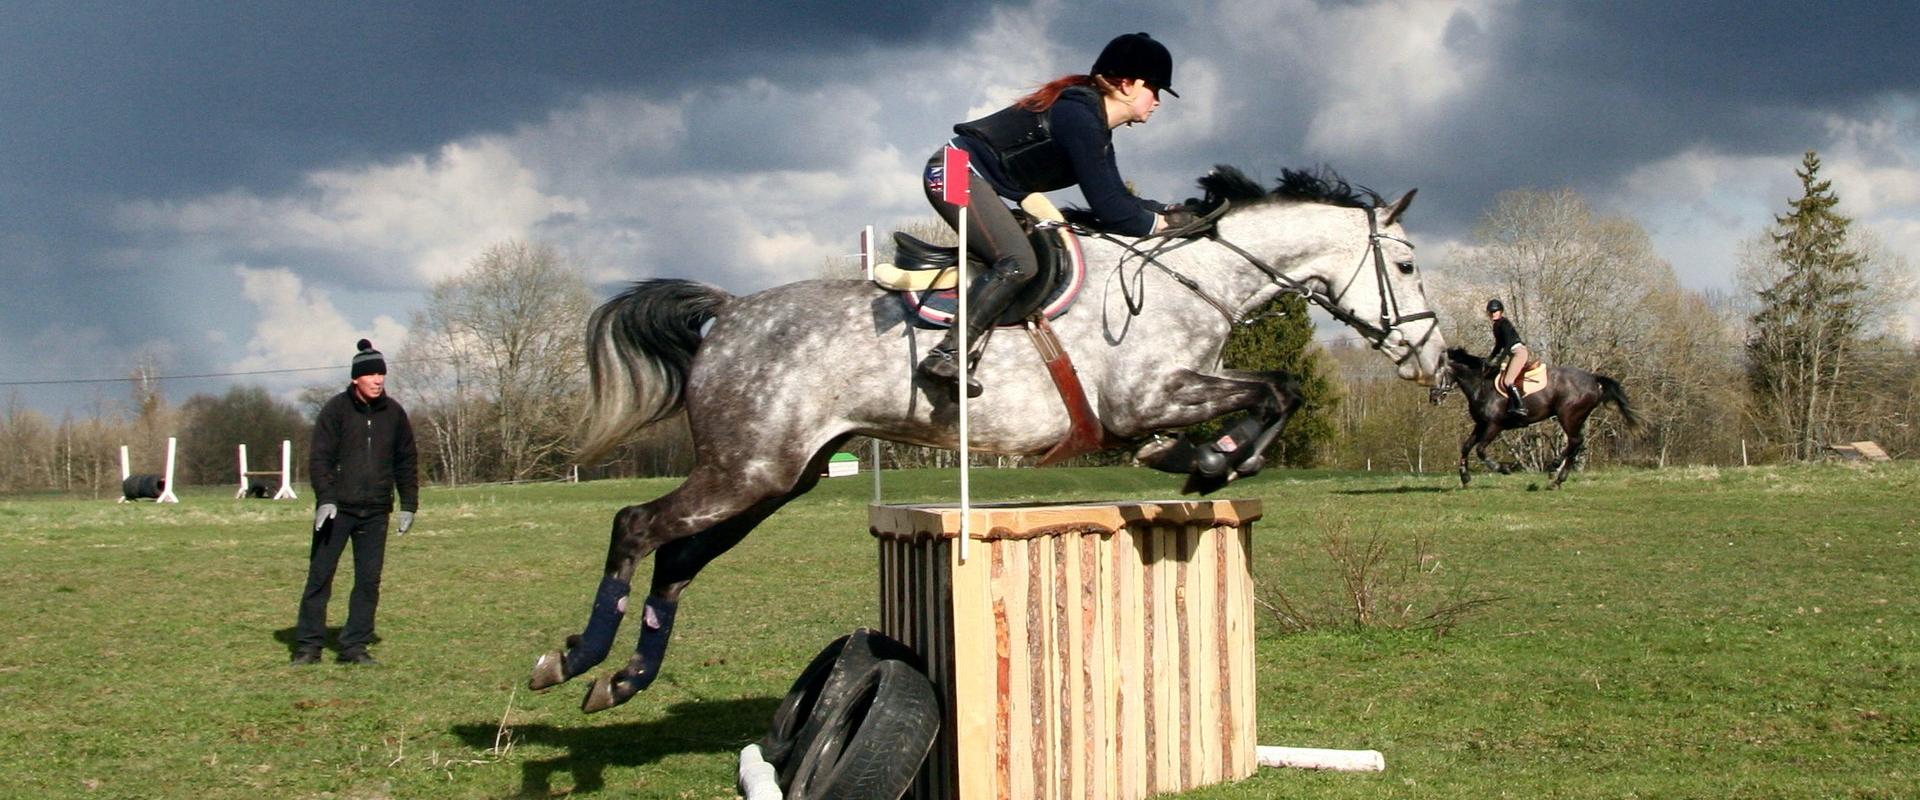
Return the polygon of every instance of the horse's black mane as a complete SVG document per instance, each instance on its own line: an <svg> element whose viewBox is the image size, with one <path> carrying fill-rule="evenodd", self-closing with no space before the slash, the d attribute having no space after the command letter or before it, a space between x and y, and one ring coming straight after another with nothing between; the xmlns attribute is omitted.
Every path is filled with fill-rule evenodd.
<svg viewBox="0 0 1920 800"><path fill-rule="evenodd" d="M1230 201L1237 208L1264 202L1308 202L1353 208L1377 208L1386 204L1385 199L1372 189L1352 184L1326 166L1313 169L1282 169L1281 180L1269 191L1237 168L1229 165L1216 165L1213 170L1199 178L1195 184L1204 192L1202 197L1185 199L1184 205L1198 215L1206 216ZM1090 210L1070 206L1062 211L1070 222L1093 228L1098 222Z"/></svg>
<svg viewBox="0 0 1920 800"><path fill-rule="evenodd" d="M1216 165L1212 171L1198 179L1196 183L1205 195L1189 199L1186 204L1200 214L1210 213L1226 201L1241 206L1256 202L1277 201L1312 202L1351 208L1373 208L1386 204L1383 197L1369 188L1352 184L1327 167L1301 170L1283 168L1280 182L1269 192L1237 168L1227 165Z"/></svg>

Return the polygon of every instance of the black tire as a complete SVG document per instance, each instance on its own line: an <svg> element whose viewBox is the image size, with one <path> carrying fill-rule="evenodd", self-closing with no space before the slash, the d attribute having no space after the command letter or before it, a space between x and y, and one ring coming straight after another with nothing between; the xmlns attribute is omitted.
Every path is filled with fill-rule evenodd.
<svg viewBox="0 0 1920 800"><path fill-rule="evenodd" d="M794 754L803 751L817 734L827 713L842 703L854 681L883 660L901 660L924 673L924 662L909 646L863 627L829 644L818 654L796 680L775 713L768 733L761 741L763 758L776 769L777 781L783 789L789 785L800 764Z"/></svg>
<svg viewBox="0 0 1920 800"><path fill-rule="evenodd" d="M926 758L941 725L935 689L926 676L903 661L885 659L852 683L846 701L827 711L821 731L798 756L799 768L786 795L789 800L897 800L908 790Z"/></svg>
<svg viewBox="0 0 1920 800"><path fill-rule="evenodd" d="M162 476L153 474L134 474L123 480L123 497L128 500L147 499L158 499L166 488L166 482Z"/></svg>

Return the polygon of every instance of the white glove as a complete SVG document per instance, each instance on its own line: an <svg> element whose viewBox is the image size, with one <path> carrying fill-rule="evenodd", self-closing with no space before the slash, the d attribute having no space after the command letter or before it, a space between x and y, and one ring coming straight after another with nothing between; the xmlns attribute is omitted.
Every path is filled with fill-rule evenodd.
<svg viewBox="0 0 1920 800"><path fill-rule="evenodd" d="M327 522L335 517L337 513L337 506L332 503L324 503L316 508L314 522L314 529L317 533L325 526Z"/></svg>
<svg viewBox="0 0 1920 800"><path fill-rule="evenodd" d="M407 511L398 511L397 535L402 535L406 534L412 525L415 516L415 512Z"/></svg>

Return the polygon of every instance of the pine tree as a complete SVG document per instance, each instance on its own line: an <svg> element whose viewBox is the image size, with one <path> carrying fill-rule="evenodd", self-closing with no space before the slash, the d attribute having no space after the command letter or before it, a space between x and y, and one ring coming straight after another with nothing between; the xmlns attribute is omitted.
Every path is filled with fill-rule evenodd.
<svg viewBox="0 0 1920 800"><path fill-rule="evenodd" d="M1271 462L1296 467L1308 467L1317 463L1322 446L1334 436L1333 412L1339 398L1319 352L1312 347L1314 330L1304 298L1284 293L1257 314L1269 315L1233 331L1223 349L1223 366L1228 369L1255 371L1283 371L1298 380L1304 404L1291 418L1286 429L1267 454Z"/></svg>
<svg viewBox="0 0 1920 800"><path fill-rule="evenodd" d="M1828 180L1819 179L1820 159L1810 149L1796 173L1802 184L1802 197L1790 202L1791 212L1776 217L1769 236L1774 245L1772 256L1780 270L1776 281L1758 292L1761 308L1751 317L1752 331L1747 343L1750 387L1761 424L1798 458L1812 459L1835 430L1837 401L1851 372L1862 329L1863 255L1852 247L1847 233L1851 220L1834 210L1838 200Z"/></svg>

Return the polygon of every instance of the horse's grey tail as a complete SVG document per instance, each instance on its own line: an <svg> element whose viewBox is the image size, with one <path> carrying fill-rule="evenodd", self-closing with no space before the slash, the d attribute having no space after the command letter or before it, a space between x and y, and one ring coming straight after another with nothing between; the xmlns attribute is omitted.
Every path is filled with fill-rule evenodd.
<svg viewBox="0 0 1920 800"><path fill-rule="evenodd" d="M1606 376L1596 375L1597 380L1601 386L1604 400L1613 402L1621 414L1626 424L1629 429L1638 429L1643 424L1630 404L1623 387L1619 382Z"/></svg>
<svg viewBox="0 0 1920 800"><path fill-rule="evenodd" d="M691 281L672 279L654 279L639 282L595 309L588 321L586 347L590 384L579 460L591 462L632 432L673 415L682 408L687 377L705 326L732 297L722 289Z"/></svg>

